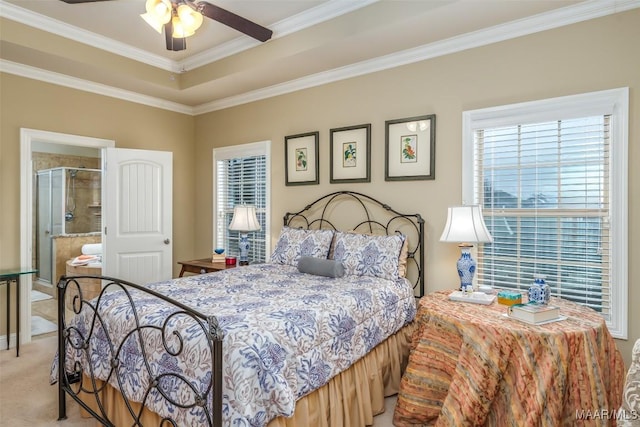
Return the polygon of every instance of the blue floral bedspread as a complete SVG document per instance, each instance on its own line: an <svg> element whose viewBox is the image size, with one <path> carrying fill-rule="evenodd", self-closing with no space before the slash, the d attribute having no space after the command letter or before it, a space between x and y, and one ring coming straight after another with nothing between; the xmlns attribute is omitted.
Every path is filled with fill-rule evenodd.
<svg viewBox="0 0 640 427"><path fill-rule="evenodd" d="M300 273L294 266L275 264L260 264L151 284L147 286L207 315L215 315L225 335L223 343L223 419L226 426L265 426L273 417L293 415L296 400L327 383L332 377L346 369L380 343L414 319L416 309L412 286L406 279L388 280L369 276L332 278ZM211 376L211 361L205 350L206 344L197 344L204 337L194 327L182 334L187 338L186 351L176 358L166 353L160 339L151 339L145 346L153 370L157 372L170 369L188 373L193 378L202 378L202 383L193 386L202 390ZM103 294L100 304L112 342L119 339L129 330L132 313L121 291ZM142 401L137 388L147 382L142 368L144 361L134 344L124 349L120 369L128 371L127 380L119 385L111 378L112 385L126 389L128 395ZM155 298L137 291L132 291L141 323L160 324L174 309ZM181 425L202 425L201 415L191 410L184 411L157 398L147 403L151 410L163 416L171 416ZM110 367L109 360L99 360L97 355L91 361L96 377L105 379ZM99 328L91 345L101 354L109 353L104 332ZM74 319L80 330L87 329L81 314ZM169 383L162 388L171 389ZM69 354L70 359L79 355Z"/></svg>

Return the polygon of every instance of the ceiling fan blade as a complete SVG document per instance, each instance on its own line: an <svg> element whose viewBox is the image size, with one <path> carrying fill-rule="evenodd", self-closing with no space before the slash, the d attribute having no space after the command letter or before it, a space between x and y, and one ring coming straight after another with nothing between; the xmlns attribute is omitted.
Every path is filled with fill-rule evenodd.
<svg viewBox="0 0 640 427"><path fill-rule="evenodd" d="M186 49L186 38L176 38L172 37L173 31L173 26L171 21L164 25L164 29L166 42L166 46L167 50L178 51Z"/></svg>
<svg viewBox="0 0 640 427"><path fill-rule="evenodd" d="M264 42L270 39L273 31L242 17L224 9L204 1L196 2L197 11L198 10L205 16L226 25L252 37L262 42Z"/></svg>

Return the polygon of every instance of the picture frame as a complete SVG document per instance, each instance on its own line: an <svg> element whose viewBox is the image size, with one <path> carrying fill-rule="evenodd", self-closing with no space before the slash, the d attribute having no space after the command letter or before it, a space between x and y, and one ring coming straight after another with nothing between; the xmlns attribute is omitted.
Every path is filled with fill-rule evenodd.
<svg viewBox="0 0 640 427"><path fill-rule="evenodd" d="M308 185L319 184L319 131L315 131L295 135L285 136L285 186Z"/></svg>
<svg viewBox="0 0 640 427"><path fill-rule="evenodd" d="M385 121L385 181L428 180L435 180L435 114L404 118Z"/></svg>
<svg viewBox="0 0 640 427"><path fill-rule="evenodd" d="M330 183L347 183L370 182L371 178L371 162L370 158L371 148L371 124L362 124L352 126L330 129Z"/></svg>

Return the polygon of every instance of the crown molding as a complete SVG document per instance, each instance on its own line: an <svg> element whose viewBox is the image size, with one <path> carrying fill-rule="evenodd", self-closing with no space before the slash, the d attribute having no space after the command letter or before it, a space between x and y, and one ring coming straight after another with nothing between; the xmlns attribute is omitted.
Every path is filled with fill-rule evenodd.
<svg viewBox="0 0 640 427"><path fill-rule="evenodd" d="M142 94L105 85L34 67L5 60L0 58L0 72L2 72L75 89L114 98L189 115L193 115L193 108L185 105Z"/></svg>
<svg viewBox="0 0 640 427"><path fill-rule="evenodd" d="M285 36L345 14L377 2L381 0L354 0L350 1L338 0L330 0L315 7L292 16L269 26L273 32L272 40ZM263 43L247 37L239 37L225 43L203 52L195 54L179 62L179 66L180 70L191 70L208 64L251 48L261 45Z"/></svg>
<svg viewBox="0 0 640 427"><path fill-rule="evenodd" d="M4 0L0 0L0 16L40 30L45 31L140 62L175 73L182 72L200 67L262 44L251 38L240 36L221 45L191 56L180 61L176 61L165 58L80 28L18 6ZM378 0L355 0L351 1L337 0L331 0L318 6L278 22L272 26L273 34L273 39L287 35L377 2Z"/></svg>
<svg viewBox="0 0 640 427"><path fill-rule="evenodd" d="M170 60L165 58L97 34L68 24L44 15L25 9L3 0L0 0L0 16L40 30L44 31L91 46L156 67L169 71L176 72L180 71L179 64L175 61Z"/></svg>
<svg viewBox="0 0 640 427"><path fill-rule="evenodd" d="M199 105L194 108L194 113L198 115L309 88L345 79L385 70L503 41L584 21L640 7L640 0L592 0L582 3L506 23L406 50L320 73L261 89Z"/></svg>
<svg viewBox="0 0 640 427"><path fill-rule="evenodd" d="M301 78L193 107L156 98L48 71L7 61L0 59L0 71L64 86L190 115L197 115L224 109L329 83L414 63L457 52L491 44L600 17L633 9L640 7L640 0L591 0L578 4L458 36L339 68ZM6 2L0 0L0 5L5 6Z"/></svg>
<svg viewBox="0 0 640 427"><path fill-rule="evenodd" d="M314 25L324 22L370 5L376 3L381 0L352 0L348 1L340 0L330 0L315 7L288 18L273 25L275 34L280 37L300 31Z"/></svg>

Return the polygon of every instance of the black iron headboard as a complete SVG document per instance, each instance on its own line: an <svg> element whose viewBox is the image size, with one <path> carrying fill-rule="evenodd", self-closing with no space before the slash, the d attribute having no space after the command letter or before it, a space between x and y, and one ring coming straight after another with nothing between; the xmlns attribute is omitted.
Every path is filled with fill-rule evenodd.
<svg viewBox="0 0 640 427"><path fill-rule="evenodd" d="M417 291L416 297L424 296L424 220L420 214L406 214L398 212L389 206L371 197L361 193L350 191L338 191L323 196L307 205L301 210L297 212L287 212L283 218L285 226L309 229L327 229L364 232L374 234L387 234L402 233L408 238L408 276Z"/></svg>

